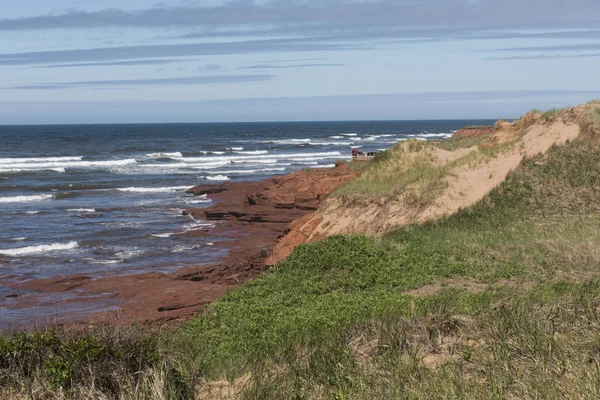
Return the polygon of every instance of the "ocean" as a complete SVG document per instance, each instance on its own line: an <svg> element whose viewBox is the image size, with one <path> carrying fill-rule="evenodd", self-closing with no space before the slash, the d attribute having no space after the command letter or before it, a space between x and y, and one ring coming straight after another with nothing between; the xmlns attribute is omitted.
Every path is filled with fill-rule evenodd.
<svg viewBox="0 0 600 400"><path fill-rule="evenodd" d="M187 195L185 190L201 183L263 179L300 169L331 167L336 159L350 159L352 147L363 151L384 150L402 139L446 139L456 130L468 125L492 124L492 121L470 120L446 121L314 122L284 123L163 124L32 126L0 126L0 276L0 320L5 324L24 319L57 317L68 311L63 306L46 310L18 307L22 298L35 293L8 288L10 284L29 280L77 274L99 276L153 272L171 273L184 266L212 263L223 255L224 250L216 251L214 243L225 238L200 239L181 234L191 230L210 230L212 224L182 215L183 209L211 205L211 199ZM57 304L68 304L69 293L55 294ZM84 312L100 311L109 306L99 304Z"/></svg>

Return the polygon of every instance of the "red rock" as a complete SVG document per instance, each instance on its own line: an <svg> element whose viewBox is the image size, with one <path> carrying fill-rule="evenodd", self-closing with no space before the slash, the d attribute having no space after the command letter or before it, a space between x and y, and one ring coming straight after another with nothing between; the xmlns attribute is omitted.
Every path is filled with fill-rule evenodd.
<svg viewBox="0 0 600 400"><path fill-rule="evenodd" d="M456 131L452 137L452 139L460 138L465 137L471 137L475 138L490 134L494 132L494 126L475 126L473 127L467 127Z"/></svg>
<svg viewBox="0 0 600 400"><path fill-rule="evenodd" d="M211 185L199 185L187 191L200 196L206 194L216 203L209 208L189 209L183 212L197 219L217 221L215 228L187 232L188 235L201 238L226 237L231 239L215 245L229 248L229 255L216 264L183 268L171 275L156 273L93 279L86 276L77 276L30 281L9 286L36 290L42 292L60 292L75 289L82 293L109 296L120 301L120 311L86 317L84 322L105 321L138 322L148 324L174 323L189 318L203 305L222 295L228 290L253 278L270 267L273 260L271 254L276 243L290 228L291 223L317 209L321 201L337 187L355 177L357 173L343 164L335 168L301 171L278 177L256 182L240 182ZM293 248L293 241L289 241L286 250L286 256ZM283 251L275 260L282 260Z"/></svg>

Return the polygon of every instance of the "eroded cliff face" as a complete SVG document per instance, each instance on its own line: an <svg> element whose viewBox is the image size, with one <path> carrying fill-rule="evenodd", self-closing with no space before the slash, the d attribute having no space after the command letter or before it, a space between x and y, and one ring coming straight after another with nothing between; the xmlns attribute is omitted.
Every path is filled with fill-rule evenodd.
<svg viewBox="0 0 600 400"><path fill-rule="evenodd" d="M494 127L490 126L489 127L483 126L475 126L473 127L468 127L458 130L453 134L452 139L464 138L467 137L476 138L494 133Z"/></svg>
<svg viewBox="0 0 600 400"><path fill-rule="evenodd" d="M392 196L366 199L358 197L333 195L324 201L317 211L294 221L289 232L277 244L267 263L275 264L288 256L296 245L321 240L327 236L337 234L355 234L382 235L399 226L424 222L452 214L479 201L490 191L504 181L508 173L519 165L524 157L546 152L553 145L577 138L580 134L581 118L593 105L587 105L563 110L550 118L541 112L534 111L513 122L499 121L494 127L462 130L457 132L457 137L484 137L479 145L450 151L427 144L417 150L427 152L431 165L444 168L444 188L431 202L415 204L413 197L408 191L400 191ZM413 151L408 143L398 143L403 148L397 154L403 157ZM380 168L394 168L391 164Z"/></svg>

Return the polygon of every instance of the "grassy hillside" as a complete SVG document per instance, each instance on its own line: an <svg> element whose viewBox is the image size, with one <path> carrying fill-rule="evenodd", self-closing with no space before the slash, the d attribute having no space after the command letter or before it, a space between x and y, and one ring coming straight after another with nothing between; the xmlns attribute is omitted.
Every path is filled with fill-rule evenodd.
<svg viewBox="0 0 600 400"><path fill-rule="evenodd" d="M598 120L594 111L589 113L590 135L553 148L546 154L524 159L501 185L475 204L441 220L399 228L379 239L361 236L332 236L316 244L302 245L274 269L222 297L182 327L159 336L130 335L115 341L112 334L41 337L19 335L0 342L0 399L6 393L31 399L32 387L39 398L138 398L142 399L191 398L196 385L196 398L286 399L579 398L600 398L600 185L600 148L594 141ZM388 151L367 169L363 176L392 173L380 167L403 164L392 160L399 155ZM367 189L368 179L354 183L356 192L388 191L384 178ZM428 180L410 180L407 186Z"/></svg>

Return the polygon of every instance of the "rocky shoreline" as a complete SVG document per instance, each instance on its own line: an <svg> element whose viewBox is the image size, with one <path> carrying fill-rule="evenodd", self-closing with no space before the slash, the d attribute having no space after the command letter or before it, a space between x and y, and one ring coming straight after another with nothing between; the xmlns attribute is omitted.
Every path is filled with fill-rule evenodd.
<svg viewBox="0 0 600 400"><path fill-rule="evenodd" d="M76 302L108 301L115 305L111 311L85 316L73 316L66 323L135 322L150 325L156 325L176 323L191 317L199 308L236 286L255 277L278 261L277 257L272 257L273 249L277 243L289 230L292 223L317 209L323 199L340 185L357 176L357 172L346 163L333 168L298 171L287 175L257 181L202 185L191 188L187 192L196 195L207 195L215 204L209 208L186 209L183 213L199 220L215 222L215 228L188 232L187 235L198 237L218 237L227 239L215 244L227 248L230 253L216 264L202 265L200 260L198 267L185 267L173 274L152 273L98 278L82 275L52 278L9 285L15 289L33 290L41 294L56 293L75 294L67 301ZM19 307L52 306L52 296L30 296L18 300Z"/></svg>

